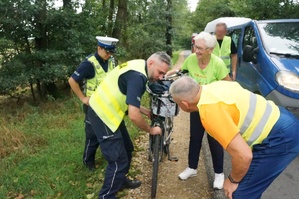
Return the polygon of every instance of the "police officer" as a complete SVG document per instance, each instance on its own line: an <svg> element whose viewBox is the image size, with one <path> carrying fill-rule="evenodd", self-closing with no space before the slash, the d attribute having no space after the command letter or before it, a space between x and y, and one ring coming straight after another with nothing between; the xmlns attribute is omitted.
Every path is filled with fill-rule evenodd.
<svg viewBox="0 0 299 199"><path fill-rule="evenodd" d="M89 55L79 66L69 79L69 83L73 91L77 96L83 103L83 110L87 115L87 110L89 103L89 98L106 75L109 72L115 67L114 60L112 56L116 51L116 46L118 39L107 37L97 36L96 38L98 43L97 50L94 54ZM85 141L85 146L83 156L83 162L86 166L86 167L92 171L95 170L95 157L96 151L99 145L96 137L91 127L89 120L86 114L85 118L85 134L86 138ZM81 91L80 85L84 80L84 92Z"/></svg>
<svg viewBox="0 0 299 199"><path fill-rule="evenodd" d="M216 26L215 32L215 36L217 40L217 43L212 53L218 56L223 60L227 67L229 72L231 72L231 75L233 80L237 79L236 78L237 62L237 50L234 41L228 36L226 36L227 32L227 25L222 22L218 22ZM233 71L230 71L230 65L232 70Z"/></svg>
<svg viewBox="0 0 299 199"><path fill-rule="evenodd" d="M122 188L138 188L142 183L138 180L131 180L126 177L127 172L129 171L132 154L132 144L127 130L123 122L124 116L127 114L134 124L141 129L151 134L161 134L161 127L150 127L143 118L141 112L150 118L151 111L139 105L142 96L146 89L145 85L148 81L155 81L163 78L171 65L171 59L165 52L157 52L150 56L146 61L141 59L129 61L118 66L107 75L90 98L90 106L88 110L88 115L93 129L98 139L102 153L105 158L108 162L105 175L104 183L98 197L104 199L116 199L115 193Z"/></svg>

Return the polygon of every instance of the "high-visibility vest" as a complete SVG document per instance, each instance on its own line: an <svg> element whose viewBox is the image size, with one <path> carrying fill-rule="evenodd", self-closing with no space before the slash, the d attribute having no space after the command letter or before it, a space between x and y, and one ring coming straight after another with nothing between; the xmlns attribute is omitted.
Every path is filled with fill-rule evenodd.
<svg viewBox="0 0 299 199"><path fill-rule="evenodd" d="M200 111L200 106L206 104L212 104L222 102L230 105L235 104L238 109L240 113L240 119L239 117L238 127L243 138L248 144L251 147L256 144L259 144L267 137L280 115L279 109L272 101L268 101L260 95L253 93L241 87L237 82L222 81L218 81L207 85L203 85L200 99L197 105Z"/></svg>
<svg viewBox="0 0 299 199"><path fill-rule="evenodd" d="M230 59L231 51L231 37L225 36L224 37L220 48L218 41L213 51L213 55L214 54L219 57L223 60L227 67L229 67L231 63L231 57Z"/></svg>
<svg viewBox="0 0 299 199"><path fill-rule="evenodd" d="M147 77L145 60L139 60L135 60L129 61L118 66L109 73L100 84L96 90L91 97L89 103L90 106L96 113L101 119L109 128L112 132L116 131L123 119L127 110L128 110L128 106L126 103L126 96L120 90L118 84L119 76L131 70L139 72Z"/></svg>
<svg viewBox="0 0 299 199"><path fill-rule="evenodd" d="M107 73L106 73L94 55L88 56L86 60L93 65L95 73L95 75L93 78L89 79L87 79L85 84L84 89L85 96L90 97L100 83L102 81L108 72L109 72L115 67L114 65L113 58L110 58L108 61L108 68Z"/></svg>

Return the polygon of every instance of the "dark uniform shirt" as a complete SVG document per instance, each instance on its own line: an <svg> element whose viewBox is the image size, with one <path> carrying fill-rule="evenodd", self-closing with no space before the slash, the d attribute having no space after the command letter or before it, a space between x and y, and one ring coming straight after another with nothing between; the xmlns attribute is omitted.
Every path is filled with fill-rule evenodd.
<svg viewBox="0 0 299 199"><path fill-rule="evenodd" d="M237 49L235 44L233 40L231 40L231 54L236 54L237 53ZM222 42L224 40L217 40L220 48L221 48Z"/></svg>
<svg viewBox="0 0 299 199"><path fill-rule="evenodd" d="M126 95L126 103L129 105L136 106L134 107L140 108L140 100L146 89L147 77L139 72L131 70L119 76L119 78L118 83L120 91L125 95Z"/></svg>
<svg viewBox="0 0 299 199"><path fill-rule="evenodd" d="M84 61L80 63L80 64L76 70L72 75L71 77L78 83L84 82L82 81L85 79L90 79L94 77L95 75L95 70L93 65L86 59ZM103 60L98 54L97 52L93 55L95 56L97 60L100 64L105 72L107 72L108 68L108 62L107 60Z"/></svg>

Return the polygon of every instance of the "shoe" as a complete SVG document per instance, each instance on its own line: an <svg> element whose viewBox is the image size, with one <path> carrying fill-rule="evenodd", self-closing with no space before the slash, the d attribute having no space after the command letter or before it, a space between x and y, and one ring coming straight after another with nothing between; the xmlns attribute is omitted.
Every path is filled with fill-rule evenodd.
<svg viewBox="0 0 299 199"><path fill-rule="evenodd" d="M215 178L213 184L213 188L216 189L220 190L223 189L224 179L224 174L222 173L219 174L215 173Z"/></svg>
<svg viewBox="0 0 299 199"><path fill-rule="evenodd" d="M181 173L180 173L178 177L182 180L185 180L189 178L189 177L193 177L197 175L197 171L196 169L192 169L188 167Z"/></svg>
<svg viewBox="0 0 299 199"><path fill-rule="evenodd" d="M86 169L87 168L90 170L88 171L94 172L96 169L95 165L86 165Z"/></svg>
<svg viewBox="0 0 299 199"><path fill-rule="evenodd" d="M131 180L127 178L125 178L125 180L123 184L121 189L135 189L141 186L141 181L137 180Z"/></svg>

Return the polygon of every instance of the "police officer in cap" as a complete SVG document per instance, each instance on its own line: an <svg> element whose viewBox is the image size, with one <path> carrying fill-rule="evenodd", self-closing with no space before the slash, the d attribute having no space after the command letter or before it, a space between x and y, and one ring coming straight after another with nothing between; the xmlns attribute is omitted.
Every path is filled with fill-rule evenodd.
<svg viewBox="0 0 299 199"><path fill-rule="evenodd" d="M87 111L89 104L89 99L92 94L96 89L100 82L103 80L107 73L111 71L115 66L114 59L112 55L116 52L116 45L119 40L114 38L108 37L97 36L96 38L98 43L97 50L94 54L87 56L83 62L81 62L79 66L69 79L68 81L70 86L73 91L77 96L83 103L83 109L85 113L85 136L86 134L85 146L83 156L83 162L86 166L86 167L92 171L95 170L95 157L96 151L99 145L97 138L94 133L90 124L90 122L87 116ZM82 91L80 85L84 81L84 91Z"/></svg>

